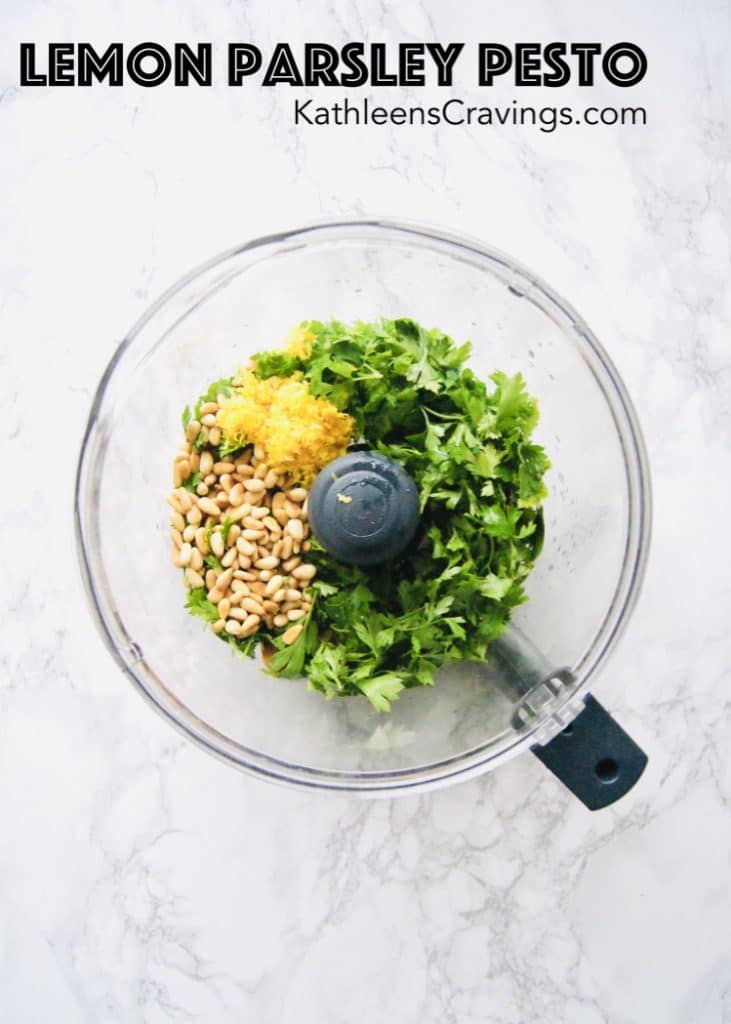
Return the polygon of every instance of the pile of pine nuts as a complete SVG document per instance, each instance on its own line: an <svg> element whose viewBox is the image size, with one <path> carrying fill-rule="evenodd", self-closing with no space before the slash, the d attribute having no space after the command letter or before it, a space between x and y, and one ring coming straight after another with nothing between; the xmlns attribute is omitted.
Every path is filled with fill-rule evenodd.
<svg viewBox="0 0 731 1024"><path fill-rule="evenodd" d="M170 518L173 565L184 570L185 582L189 589L205 587L209 601L218 609L219 618L210 625L214 633L245 639L260 630L263 624L287 645L294 643L304 629L299 620L306 618L313 600L308 588L316 573L316 567L302 559L310 549L306 489L268 467L258 445L221 460L206 447L199 451L192 445L203 429L205 441L214 446L220 443L220 430L215 424L219 404L211 402L201 406L201 419L189 422L185 441L173 459L173 490L167 500L172 509ZM195 472L201 475L194 494L182 485ZM207 568L204 559L209 555L215 556L223 568ZM226 519L230 524L224 537L222 526Z"/></svg>

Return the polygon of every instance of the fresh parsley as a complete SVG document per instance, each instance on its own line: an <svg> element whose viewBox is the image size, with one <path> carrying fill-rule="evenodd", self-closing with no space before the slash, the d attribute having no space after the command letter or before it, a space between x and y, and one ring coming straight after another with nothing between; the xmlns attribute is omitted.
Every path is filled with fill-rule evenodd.
<svg viewBox="0 0 731 1024"><path fill-rule="evenodd" d="M514 607L525 600L523 583L539 554L543 537L543 477L550 464L542 448L529 440L538 419L537 402L528 394L523 377L493 373L489 386L464 365L470 355L470 344L457 345L440 330L427 330L406 318L375 323L308 322L302 325L314 337L308 360L277 360L274 352L257 357L257 373L275 367L279 374L301 370L314 395L325 397L356 419L356 434L371 447L404 466L420 488L422 508L421 528L410 548L386 567L358 568L340 564L315 544L309 556L319 569L313 589L318 596L311 621L290 658L272 659L271 672L306 674L310 686L328 697L363 693L378 711L387 711L403 688L432 684L437 670L450 662L484 659L489 645L503 630Z"/></svg>

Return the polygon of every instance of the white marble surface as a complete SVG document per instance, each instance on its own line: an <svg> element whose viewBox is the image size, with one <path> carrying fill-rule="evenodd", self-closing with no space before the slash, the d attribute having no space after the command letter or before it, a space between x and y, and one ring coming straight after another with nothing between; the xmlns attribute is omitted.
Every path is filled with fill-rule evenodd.
<svg viewBox="0 0 731 1024"><path fill-rule="evenodd" d="M196 1021L343 1024L379 1020L411 1024L720 1024L731 1021L731 882L728 522L731 469L729 350L729 22L726 2L590 5L574 0L529 0L519 5L426 1L384 6L338 0L316 15L313 4L204 1L6 0L0 13L0 383L4 512L0 685L0 1018L9 1024ZM116 669L92 629L78 581L72 538L71 482L80 436L96 382L123 331L165 287L204 258L255 234L332 215L367 212L431 220L479 235L533 267L574 302L606 343L637 402L653 466L656 507L651 563L640 605L598 693L651 754L643 783L616 807L592 816L527 757L489 777L435 794L379 803L291 792L242 777L190 746L145 707ZM17 90L17 44L22 41L254 40L265 48L277 39L345 41L367 33L371 40L635 40L646 47L651 65L646 82L630 93L649 110L646 128L567 129L549 136L527 129L291 129L289 93L278 90ZM598 102L616 102L617 90L599 87ZM561 100L584 100L569 86Z"/></svg>

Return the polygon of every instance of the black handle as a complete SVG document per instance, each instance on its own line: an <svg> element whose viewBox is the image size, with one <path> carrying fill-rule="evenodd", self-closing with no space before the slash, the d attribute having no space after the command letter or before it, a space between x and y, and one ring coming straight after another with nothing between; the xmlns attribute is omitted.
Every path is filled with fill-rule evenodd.
<svg viewBox="0 0 731 1024"><path fill-rule="evenodd" d="M625 795L638 781L648 761L648 757L594 697L589 694L585 699L585 707L570 725L544 746L533 746L532 751L538 758L591 811L608 806Z"/></svg>

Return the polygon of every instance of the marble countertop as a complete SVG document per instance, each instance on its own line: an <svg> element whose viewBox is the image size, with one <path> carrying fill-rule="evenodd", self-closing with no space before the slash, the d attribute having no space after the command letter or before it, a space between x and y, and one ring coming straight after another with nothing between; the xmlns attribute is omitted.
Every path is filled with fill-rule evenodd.
<svg viewBox="0 0 731 1024"><path fill-rule="evenodd" d="M731 205L727 7L723 2L587 5L574 0L530 0L517 6L411 0L391 7L335 0L317 14L305 3L33 0L4 4L0 32L0 395L2 419L4 581L0 593L0 1018L10 1024L200 1021L341 1024L380 1020L408 1024L720 1024L731 1021L731 881L728 520L731 479L729 244ZM432 794L374 802L289 791L243 777L191 746L145 707L112 663L91 624L78 576L72 533L71 485L80 438L97 381L125 329L165 287L201 260L249 237L328 216L368 214L427 220L479 236L533 268L576 305L611 352L637 405L653 469L655 510L652 550L645 588L629 629L597 691L651 756L645 776L631 795L606 811L591 815L531 758L519 758L488 777ZM649 75L631 96L648 110L648 125L542 132L528 128L293 128L290 95L280 89L18 89L19 41L253 40L269 48L275 40L370 40L635 40L648 50ZM597 85L591 97L616 104L617 90ZM560 100L584 103L581 90L568 85Z"/></svg>

